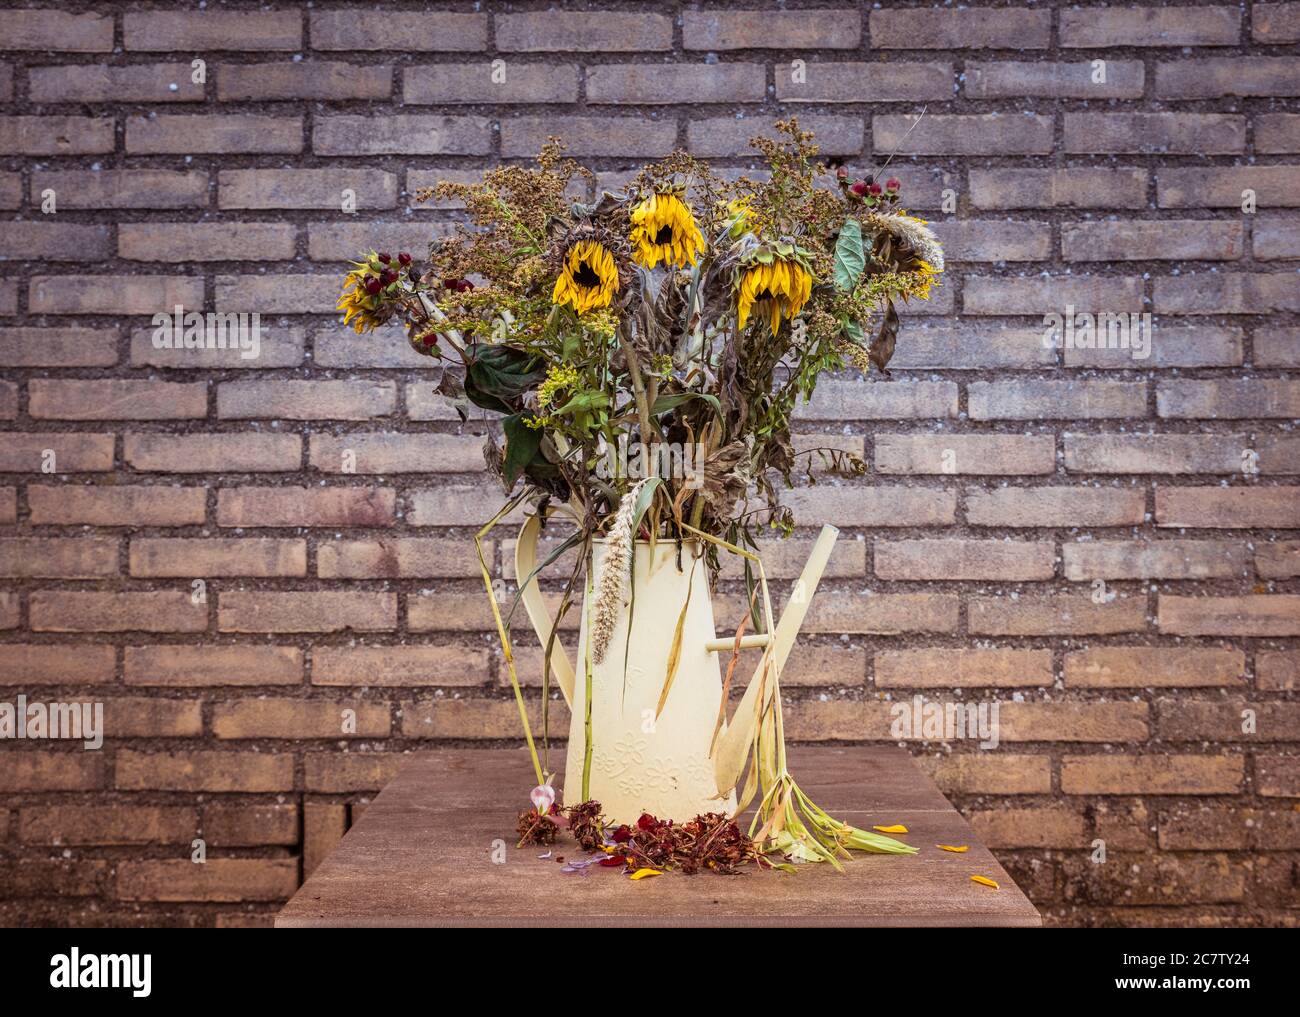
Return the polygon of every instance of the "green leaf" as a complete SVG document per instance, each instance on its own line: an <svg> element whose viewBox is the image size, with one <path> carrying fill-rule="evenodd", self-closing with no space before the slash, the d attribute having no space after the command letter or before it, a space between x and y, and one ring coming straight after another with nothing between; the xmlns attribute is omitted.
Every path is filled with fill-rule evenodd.
<svg viewBox="0 0 1300 1017"><path fill-rule="evenodd" d="M660 477L649 477L641 489L634 507L631 524L631 528L634 535L637 531L644 516L650 507L656 490L662 481Z"/></svg>
<svg viewBox="0 0 1300 1017"><path fill-rule="evenodd" d="M466 395L474 404L486 409L508 414L517 411L522 394L539 383L545 376L545 369L536 357L512 347L501 345L475 344L467 350L468 360L464 386Z"/></svg>
<svg viewBox="0 0 1300 1017"><path fill-rule="evenodd" d="M605 408L611 404L608 395L601 391L589 390L576 393L565 404L554 411L554 415L565 415Z"/></svg>
<svg viewBox="0 0 1300 1017"><path fill-rule="evenodd" d="M540 429L529 427L524 421L533 416L531 412L509 415L501 421L506 438L503 472L505 482L512 487L520 475L538 454L542 433Z"/></svg>
<svg viewBox="0 0 1300 1017"><path fill-rule="evenodd" d="M656 416L674 409L692 399L702 399L711 405L717 414L721 416L722 411L720 402L716 396L708 393L696 392L686 392L659 396L651 408L651 415Z"/></svg>
<svg viewBox="0 0 1300 1017"><path fill-rule="evenodd" d="M834 282L836 287L843 292L851 292L865 267L866 260L860 223L855 219L846 220L839 233L834 252Z"/></svg>

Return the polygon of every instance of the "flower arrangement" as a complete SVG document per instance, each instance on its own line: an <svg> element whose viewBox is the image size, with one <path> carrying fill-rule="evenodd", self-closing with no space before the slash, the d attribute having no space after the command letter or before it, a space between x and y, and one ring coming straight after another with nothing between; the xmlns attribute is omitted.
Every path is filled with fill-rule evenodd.
<svg viewBox="0 0 1300 1017"><path fill-rule="evenodd" d="M777 137L751 142L768 164L763 180L725 180L683 151L641 169L622 192L603 191L591 204L572 200L574 182L592 177L551 139L533 167L506 165L486 171L480 183L443 183L417 196L462 201L469 221L430 246L425 259L369 251L348 274L338 307L359 334L399 320L413 349L444 366L439 392L499 417L503 442L488 438L485 460L512 498L479 536L525 500L543 517L562 513L574 526L558 551L579 548L579 561L562 594L561 614L576 597L593 597L593 654L600 663L626 589L634 540L699 542L714 577L726 551L743 556L753 618L760 626L755 575L758 534L767 527L788 535L796 523L778 491L791 484L801 455L818 455L831 470L860 472L861 464L834 450L796 453L789 430L797 403L811 397L822 373L850 368L886 373L899 331L898 304L928 297L944 269L943 250L924 222L905 212L898 181L851 180L819 164L813 138L792 119L778 124ZM907 846L836 823L810 803L786 776L777 701L756 738L754 771L746 785L746 799L761 798L756 830L765 850L832 861L849 847L893 851ZM485 563L483 570L540 786L549 783L537 759L508 643L509 613L499 609ZM664 447L692 450L693 468L668 475L651 467ZM600 576L580 574L596 539L605 540L608 552ZM633 468L609 469L612 455L627 449L640 458Z"/></svg>

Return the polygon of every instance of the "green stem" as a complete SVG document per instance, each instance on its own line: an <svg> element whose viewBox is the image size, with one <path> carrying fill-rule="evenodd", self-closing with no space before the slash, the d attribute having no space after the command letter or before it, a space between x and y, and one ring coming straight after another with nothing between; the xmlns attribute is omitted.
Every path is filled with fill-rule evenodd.
<svg viewBox="0 0 1300 1017"><path fill-rule="evenodd" d="M590 617L592 586L592 573L594 565L594 552L588 560L586 581L585 606L588 619L588 638L584 646L585 691L584 696L584 752L582 776L582 801L590 801L590 776L592 757L592 704L593 678L590 645Z"/></svg>

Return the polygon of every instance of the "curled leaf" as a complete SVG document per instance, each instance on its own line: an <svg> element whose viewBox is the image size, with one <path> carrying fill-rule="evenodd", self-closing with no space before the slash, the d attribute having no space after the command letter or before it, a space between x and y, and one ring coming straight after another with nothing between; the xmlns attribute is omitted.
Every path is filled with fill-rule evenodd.
<svg viewBox="0 0 1300 1017"><path fill-rule="evenodd" d="M873 829L879 832L887 834L906 834L909 832L907 826L900 824L895 824L888 826L873 826Z"/></svg>
<svg viewBox="0 0 1300 1017"><path fill-rule="evenodd" d="M971 875L970 879L975 882L995 889L999 889L999 885L996 881L984 876L978 875Z"/></svg>
<svg viewBox="0 0 1300 1017"><path fill-rule="evenodd" d="M957 846L951 845L940 844L935 845L942 850L955 853L966 853L970 848L966 845L961 845Z"/></svg>

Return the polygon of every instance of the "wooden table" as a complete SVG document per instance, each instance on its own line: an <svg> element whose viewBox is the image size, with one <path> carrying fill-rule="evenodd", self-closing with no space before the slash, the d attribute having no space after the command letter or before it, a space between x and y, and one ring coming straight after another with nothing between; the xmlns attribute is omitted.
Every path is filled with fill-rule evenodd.
<svg viewBox="0 0 1300 1017"><path fill-rule="evenodd" d="M533 780L527 754L512 750L446 750L415 754L279 914L276 927L435 926L966 926L1039 926L1041 921L1034 907L908 754L894 747L791 747L791 771L812 799L832 814L864 828L902 823L911 831L904 839L921 849L916 856L859 855L842 874L823 864L801 866L796 874L748 869L738 876L670 874L633 883L617 870L594 867L589 876L563 874L554 859L539 859L542 848L516 849L515 823ZM564 833L553 851L571 858L585 857ZM939 844L970 845L964 855L937 850ZM998 891L971 881L975 873L999 882Z"/></svg>

